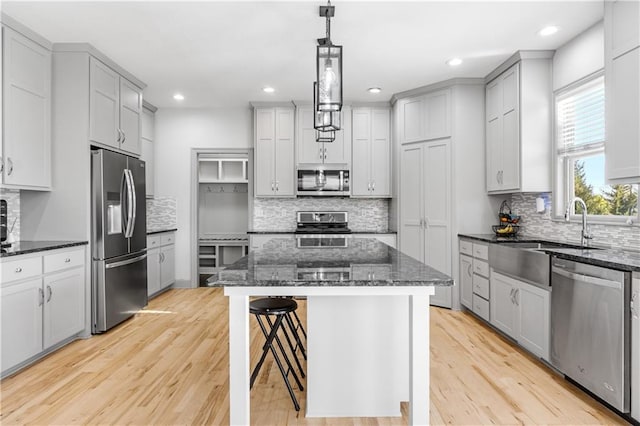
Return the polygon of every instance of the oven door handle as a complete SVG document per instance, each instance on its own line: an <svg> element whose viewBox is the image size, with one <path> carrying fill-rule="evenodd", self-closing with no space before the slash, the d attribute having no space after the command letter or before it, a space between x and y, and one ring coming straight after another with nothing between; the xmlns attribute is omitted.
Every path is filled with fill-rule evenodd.
<svg viewBox="0 0 640 426"><path fill-rule="evenodd" d="M580 274L572 272L553 266L552 268L552 272L559 275L573 280L595 285L600 286L618 289L622 289L622 284L621 282L604 279L584 274Z"/></svg>

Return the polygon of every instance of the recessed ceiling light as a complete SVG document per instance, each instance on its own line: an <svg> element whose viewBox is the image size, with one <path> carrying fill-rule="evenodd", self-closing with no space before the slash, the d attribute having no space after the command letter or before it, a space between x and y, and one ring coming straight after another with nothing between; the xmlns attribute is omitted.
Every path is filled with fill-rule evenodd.
<svg viewBox="0 0 640 426"><path fill-rule="evenodd" d="M368 91L368 92L373 94L377 94L381 92L381 88L377 87L372 87L366 90Z"/></svg>
<svg viewBox="0 0 640 426"><path fill-rule="evenodd" d="M174 94L173 98L178 101L180 101L184 100L184 96L182 94L178 93L177 93L175 94Z"/></svg>
<svg viewBox="0 0 640 426"><path fill-rule="evenodd" d="M548 36L556 33L557 31L558 33L559 28L555 26L547 26L540 30L538 33L541 36Z"/></svg>
<svg viewBox="0 0 640 426"><path fill-rule="evenodd" d="M462 59L458 58L453 58L445 62L450 66L457 66L463 63Z"/></svg>
<svg viewBox="0 0 640 426"><path fill-rule="evenodd" d="M264 87L261 89L266 93L274 93L275 91L276 90L272 87L268 86Z"/></svg>

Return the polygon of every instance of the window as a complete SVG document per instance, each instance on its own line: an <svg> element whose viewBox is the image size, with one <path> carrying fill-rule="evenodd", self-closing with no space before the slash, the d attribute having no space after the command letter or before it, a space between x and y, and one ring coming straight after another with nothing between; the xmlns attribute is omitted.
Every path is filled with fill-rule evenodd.
<svg viewBox="0 0 640 426"><path fill-rule="evenodd" d="M606 185L605 180L605 104L604 77L601 75L556 94L555 103L556 131L556 183L555 208L556 216L563 216L567 206L574 197L580 197L586 202L588 216L596 220L625 222L630 219L637 221L639 217L638 208L638 185ZM569 212L573 215L582 213L582 208L576 203Z"/></svg>

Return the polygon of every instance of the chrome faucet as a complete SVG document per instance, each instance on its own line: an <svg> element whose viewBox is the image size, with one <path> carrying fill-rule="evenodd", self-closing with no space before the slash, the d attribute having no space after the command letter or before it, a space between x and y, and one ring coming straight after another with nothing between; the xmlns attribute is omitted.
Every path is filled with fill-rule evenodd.
<svg viewBox="0 0 640 426"><path fill-rule="evenodd" d="M571 208L577 202L581 205L582 209L582 223L581 242L581 246L589 246L589 240L593 239L590 229L587 223L587 208L586 204L582 198L578 197L574 197L571 201L567 206L565 213L565 221L569 222L570 218Z"/></svg>

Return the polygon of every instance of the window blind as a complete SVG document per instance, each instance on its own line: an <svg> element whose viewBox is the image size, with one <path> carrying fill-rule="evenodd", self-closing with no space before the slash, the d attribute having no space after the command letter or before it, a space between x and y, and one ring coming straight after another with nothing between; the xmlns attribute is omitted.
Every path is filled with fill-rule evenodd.
<svg viewBox="0 0 640 426"><path fill-rule="evenodd" d="M598 77L589 83L573 90L568 91L559 95L556 105L557 141L557 148L559 156L579 152L585 152L603 148L605 139L605 108L604 77Z"/></svg>

